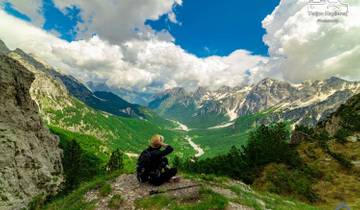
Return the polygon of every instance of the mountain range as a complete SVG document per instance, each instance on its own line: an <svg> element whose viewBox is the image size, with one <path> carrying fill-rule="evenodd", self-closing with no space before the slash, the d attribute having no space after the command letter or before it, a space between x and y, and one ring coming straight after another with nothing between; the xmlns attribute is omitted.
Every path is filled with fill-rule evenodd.
<svg viewBox="0 0 360 210"><path fill-rule="evenodd" d="M266 113L266 116L259 121L262 123L267 123L275 121L286 120L296 124L302 124L313 126L334 111L349 98L355 94L360 92L360 82L353 82L334 77L325 80L307 81L297 84L266 78L255 84L247 86L237 87L222 87L216 90L211 90L210 88L200 87L191 93L182 88L175 88L167 90L155 96L153 100L149 103L149 107L164 117L178 121L192 128L206 128L216 126L221 126L232 125L235 120L240 117L257 113Z"/></svg>

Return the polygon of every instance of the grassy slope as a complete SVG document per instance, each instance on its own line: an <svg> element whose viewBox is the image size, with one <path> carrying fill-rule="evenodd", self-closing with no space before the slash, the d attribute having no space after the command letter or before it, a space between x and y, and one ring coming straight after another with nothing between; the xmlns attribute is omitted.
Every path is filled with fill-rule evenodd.
<svg viewBox="0 0 360 210"><path fill-rule="evenodd" d="M160 115L166 118L178 121L192 128L204 129L210 127L223 123L229 120L229 117L221 114L215 113L208 113L205 115L198 115L197 105L191 102L187 107L180 103L175 103L171 100L168 101L164 102L164 104L156 110Z"/></svg>
<svg viewBox="0 0 360 210"><path fill-rule="evenodd" d="M89 108L79 101L74 100L72 106L65 107L61 110L55 110L47 109L43 110L49 119L49 126L59 127L65 130L69 130L95 137L103 142L111 149L119 148L126 152L132 152L139 153L146 147L151 136L157 133L161 133L165 138L167 142L177 148L177 152L184 156L191 155L194 151L190 146L183 138L182 134L160 125L160 126L148 120L143 120L132 118L121 117L112 115L98 111ZM160 119L154 117L155 120L160 121Z"/></svg>
<svg viewBox="0 0 360 210"><path fill-rule="evenodd" d="M189 134L193 139L194 142L199 145L204 149L205 153L202 157L203 158L215 156L221 154L225 154L233 146L239 147L247 143L248 135L249 131L256 126L258 121L267 116L267 112L259 112L259 113L243 116L238 118L233 126L223 128L211 129L195 129L190 131Z"/></svg>

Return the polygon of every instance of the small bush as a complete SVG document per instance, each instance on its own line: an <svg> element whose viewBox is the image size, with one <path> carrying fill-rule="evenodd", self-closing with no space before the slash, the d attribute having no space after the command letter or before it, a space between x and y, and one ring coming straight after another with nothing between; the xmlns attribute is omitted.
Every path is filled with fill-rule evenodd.
<svg viewBox="0 0 360 210"><path fill-rule="evenodd" d="M63 191L65 194L71 191L77 187L81 182L89 180L101 172L101 161L95 155L85 152L80 146L76 140L68 140L62 139L59 146L63 149L64 153L62 162L64 170L65 178L65 188Z"/></svg>
<svg viewBox="0 0 360 210"><path fill-rule="evenodd" d="M173 166L178 168L179 167L181 166L181 161L179 156L177 155L176 155L173 160Z"/></svg>
<svg viewBox="0 0 360 210"><path fill-rule="evenodd" d="M111 209L118 209L122 206L121 205L123 202L124 201L120 194L116 194L114 195L113 195L111 199L110 199L108 203L108 207Z"/></svg>
<svg viewBox="0 0 360 210"><path fill-rule="evenodd" d="M45 198L44 194L40 194L38 195L34 197L33 197L32 201L28 204L28 209L31 210L35 210L39 209L43 207L45 202Z"/></svg>
<svg viewBox="0 0 360 210"><path fill-rule="evenodd" d="M242 179L245 183L250 184L258 177L259 177L264 167L265 166L270 163L284 163L287 165L294 167L301 167L302 162L294 146L289 144L290 138L290 127L285 123L278 123L267 126L262 125L250 133L249 141L247 145L241 148L232 147L230 151L225 155L216 156L216 157L198 161L194 163L190 161L182 163L182 168L190 172L211 174L228 176L237 179Z"/></svg>
<svg viewBox="0 0 360 210"><path fill-rule="evenodd" d="M295 131L300 131L307 134L311 136L314 135L314 129L310 127L308 127L304 125L299 124L301 125L296 125L295 127Z"/></svg>
<svg viewBox="0 0 360 210"><path fill-rule="evenodd" d="M123 164L124 157L123 153L118 149L114 150L116 151L113 151L108 162L106 167L107 171L111 171L110 172L121 169L124 167L124 162Z"/></svg>
<svg viewBox="0 0 360 210"><path fill-rule="evenodd" d="M343 144L345 144L347 142L346 137L350 136L351 134L351 132L349 130L342 128L338 130L334 136L335 137L337 142Z"/></svg>
<svg viewBox="0 0 360 210"><path fill-rule="evenodd" d="M105 196L109 195L111 193L112 189L110 184L108 183L104 183L100 188L99 190L99 194L104 197Z"/></svg>
<svg viewBox="0 0 360 210"><path fill-rule="evenodd" d="M287 170L286 166L280 165L276 165L273 169L268 171L266 175L266 180L271 183L268 190L275 193L280 194L286 195L290 194L294 194L307 200L311 202L314 202L318 200L318 195L313 191L312 186L312 182L313 184L312 178L308 176L305 171L299 170L300 169L294 170Z"/></svg>
<svg viewBox="0 0 360 210"><path fill-rule="evenodd" d="M347 159L343 154L337 153L331 151L327 152L336 160L338 161L341 166L347 169L351 169L353 166L353 165L350 160Z"/></svg>

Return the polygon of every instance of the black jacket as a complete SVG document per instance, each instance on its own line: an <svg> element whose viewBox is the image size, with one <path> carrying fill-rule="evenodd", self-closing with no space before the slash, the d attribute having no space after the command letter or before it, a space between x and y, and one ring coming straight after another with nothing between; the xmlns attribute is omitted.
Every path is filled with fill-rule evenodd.
<svg viewBox="0 0 360 210"><path fill-rule="evenodd" d="M166 155L170 154L174 149L169 145L163 150L160 149L162 148L153 148L149 146L148 148L143 151L143 153L147 153L151 155L150 156L149 164L147 164L146 169L146 173L153 173L157 174L164 168L165 168L168 163L166 157Z"/></svg>

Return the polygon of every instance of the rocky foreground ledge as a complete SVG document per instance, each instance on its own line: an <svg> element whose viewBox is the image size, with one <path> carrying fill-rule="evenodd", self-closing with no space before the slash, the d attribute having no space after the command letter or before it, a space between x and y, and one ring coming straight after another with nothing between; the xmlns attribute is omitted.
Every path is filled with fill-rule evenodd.
<svg viewBox="0 0 360 210"><path fill-rule="evenodd" d="M115 209L108 206L112 198L117 195L121 195L121 203L119 203L118 209L130 210L137 209L143 209L136 204L138 201L156 196L168 197L172 202L176 202L188 204L199 202L201 202L201 192L202 188L208 188L214 192L230 199L236 199L237 195L236 193L219 185L206 183L206 184L200 181L196 181L188 179L182 179L176 183L172 182L166 183L159 187L157 187L144 183L139 183L137 180L135 175L131 174L123 174L110 183L111 187L111 192L105 196L102 195L101 189L95 189L86 193L85 198L87 202L92 202L96 203L96 209L100 210ZM228 202L226 209L229 210L251 210L254 209L235 202ZM162 192L159 194L149 195L151 191L156 192ZM169 203L164 205L163 209L167 209L171 204ZM171 190L173 189L179 189L177 190ZM184 187L187 188L180 189Z"/></svg>

